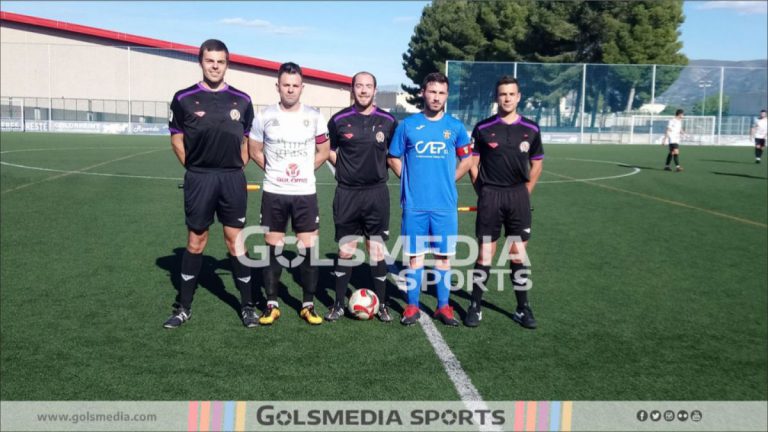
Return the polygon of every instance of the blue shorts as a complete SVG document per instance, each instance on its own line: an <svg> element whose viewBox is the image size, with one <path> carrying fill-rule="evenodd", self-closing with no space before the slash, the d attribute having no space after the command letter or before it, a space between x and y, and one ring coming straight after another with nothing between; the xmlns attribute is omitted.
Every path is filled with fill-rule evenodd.
<svg viewBox="0 0 768 432"><path fill-rule="evenodd" d="M401 236L405 237L403 247L405 255L416 256L430 253L441 255L456 255L456 250L458 227L458 216L456 211L425 211L403 210L401 229Z"/></svg>

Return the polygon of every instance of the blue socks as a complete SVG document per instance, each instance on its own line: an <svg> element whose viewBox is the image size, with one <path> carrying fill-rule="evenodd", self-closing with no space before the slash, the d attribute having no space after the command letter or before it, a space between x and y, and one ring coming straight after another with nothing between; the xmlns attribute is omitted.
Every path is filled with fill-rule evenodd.
<svg viewBox="0 0 768 432"><path fill-rule="evenodd" d="M407 304L412 305L418 306L423 274L423 266L422 268L414 269L409 270L406 274L407 284L408 288L413 287L407 291Z"/></svg>
<svg viewBox="0 0 768 432"><path fill-rule="evenodd" d="M435 269L438 274L439 280L436 287L438 304L437 305L438 309L444 306L448 305L451 285L450 284L450 270Z"/></svg>

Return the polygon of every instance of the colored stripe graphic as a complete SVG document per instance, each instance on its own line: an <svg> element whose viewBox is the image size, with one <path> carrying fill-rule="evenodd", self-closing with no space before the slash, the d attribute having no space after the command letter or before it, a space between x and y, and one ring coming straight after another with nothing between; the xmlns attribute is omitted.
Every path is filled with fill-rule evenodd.
<svg viewBox="0 0 768 432"><path fill-rule="evenodd" d="M233 432L234 428L235 410L235 401L228 401L223 404L224 406L223 423L222 430L228 432Z"/></svg>
<svg viewBox="0 0 768 432"><path fill-rule="evenodd" d="M516 432L522 432L524 428L525 403L526 402L520 401L516 401L514 405L514 417L513 430Z"/></svg>
<svg viewBox="0 0 768 432"><path fill-rule="evenodd" d="M240 432L244 432L245 428L246 402L242 401L238 401L236 404L235 427L235 431Z"/></svg>
<svg viewBox="0 0 768 432"><path fill-rule="evenodd" d="M550 408L550 417L549 432L555 432L559 431L560 425L561 403L560 401L552 401Z"/></svg>
<svg viewBox="0 0 768 432"><path fill-rule="evenodd" d="M526 405L527 405L526 410L527 410L526 417L526 423L525 428L526 432L532 432L536 430L536 426L537 402L535 401L528 401Z"/></svg>
<svg viewBox="0 0 768 432"><path fill-rule="evenodd" d="M548 430L549 412L549 401L541 401L538 405L538 416L536 431L544 431Z"/></svg>
<svg viewBox="0 0 768 432"><path fill-rule="evenodd" d="M222 420L223 402L219 401L213 401L212 404L212 408L211 425L210 430L218 432L222 431Z"/></svg>
<svg viewBox="0 0 768 432"><path fill-rule="evenodd" d="M198 401L189 401L188 420L188 424L187 428L188 432L193 432L197 431L198 409Z"/></svg>
<svg viewBox="0 0 768 432"><path fill-rule="evenodd" d="M206 432L210 431L210 401L202 401L200 404L200 409L199 432Z"/></svg>
<svg viewBox="0 0 768 432"><path fill-rule="evenodd" d="M563 401L562 418L562 425L560 430L564 432L571 432L572 408L572 401Z"/></svg>

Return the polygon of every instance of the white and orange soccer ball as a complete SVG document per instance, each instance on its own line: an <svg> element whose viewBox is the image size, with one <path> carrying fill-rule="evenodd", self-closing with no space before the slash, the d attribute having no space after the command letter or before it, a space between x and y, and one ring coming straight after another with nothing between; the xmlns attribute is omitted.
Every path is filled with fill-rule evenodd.
<svg viewBox="0 0 768 432"><path fill-rule="evenodd" d="M352 294L349 300L348 309L352 315L361 320L370 320L378 313L380 305L379 300L375 293L369 289L359 289Z"/></svg>

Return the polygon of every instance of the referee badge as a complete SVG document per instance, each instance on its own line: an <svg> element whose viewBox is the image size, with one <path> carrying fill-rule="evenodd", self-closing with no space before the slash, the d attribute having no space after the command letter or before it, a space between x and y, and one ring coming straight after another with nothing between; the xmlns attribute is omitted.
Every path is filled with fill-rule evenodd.
<svg viewBox="0 0 768 432"><path fill-rule="evenodd" d="M385 139L384 133L381 131L380 131L375 134L375 138L378 143L383 143Z"/></svg>
<svg viewBox="0 0 768 432"><path fill-rule="evenodd" d="M238 121L240 118L240 112L236 109L232 109L230 112L230 116L233 121Z"/></svg>
<svg viewBox="0 0 768 432"><path fill-rule="evenodd" d="M527 141L522 141L519 147L521 152L526 153L529 151L530 145Z"/></svg>

